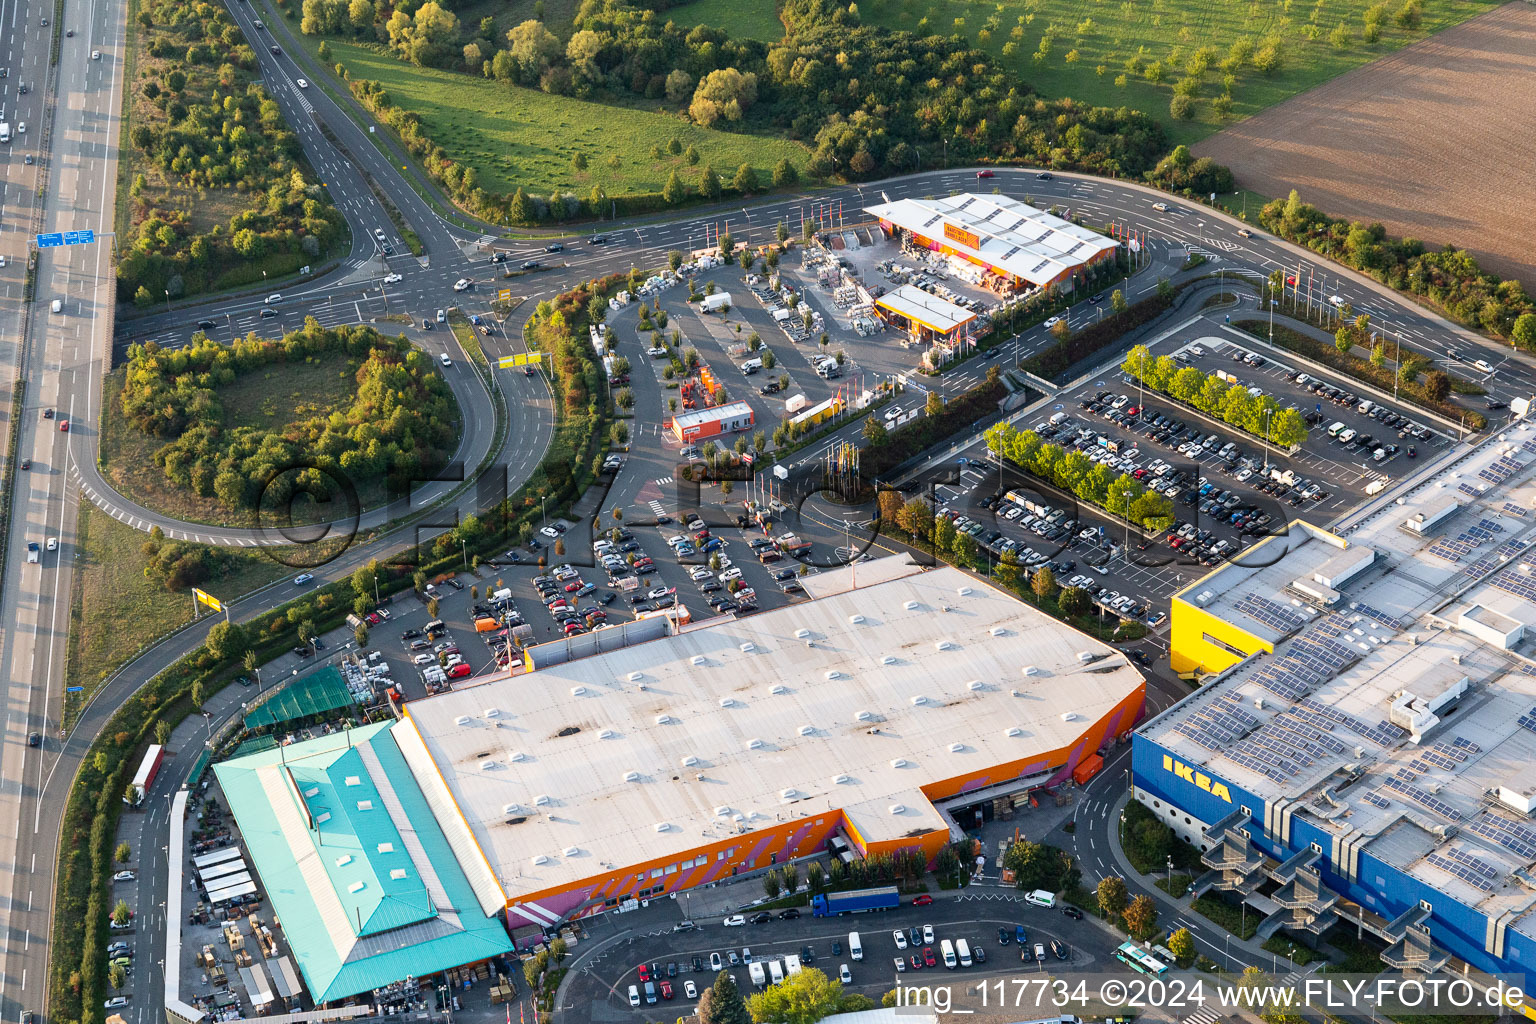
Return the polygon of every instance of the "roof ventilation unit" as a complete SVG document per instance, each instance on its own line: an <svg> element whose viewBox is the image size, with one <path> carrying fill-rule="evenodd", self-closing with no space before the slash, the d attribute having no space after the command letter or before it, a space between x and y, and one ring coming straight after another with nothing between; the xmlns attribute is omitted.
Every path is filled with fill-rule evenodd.
<svg viewBox="0 0 1536 1024"><path fill-rule="evenodd" d="M792 788L786 788L780 791L780 797L782 801L793 801L799 799L800 795L798 791Z"/></svg>
<svg viewBox="0 0 1536 1024"><path fill-rule="evenodd" d="M896 664L898 660L894 655L885 655L880 659L882 664L887 666Z"/></svg>
<svg viewBox="0 0 1536 1024"><path fill-rule="evenodd" d="M973 592L972 588L968 586L962 586L958 588L957 592L959 596L970 596Z"/></svg>
<svg viewBox="0 0 1536 1024"><path fill-rule="evenodd" d="M960 742L950 743L948 748L950 752L955 753L964 752L966 748L964 744Z"/></svg>
<svg viewBox="0 0 1536 1024"><path fill-rule="evenodd" d="M891 767L898 769L908 767L910 763L905 758L897 758L890 760Z"/></svg>
<svg viewBox="0 0 1536 1024"><path fill-rule="evenodd" d="M866 620L865 616L861 614L854 614L849 616L848 621L852 624L857 625L864 624Z"/></svg>
<svg viewBox="0 0 1536 1024"><path fill-rule="evenodd" d="M1015 688L1010 690L1010 695L1016 698L1022 696L1021 691Z"/></svg>
<svg viewBox="0 0 1536 1024"><path fill-rule="evenodd" d="M490 708L482 710L483 717L487 719L494 719L499 718L501 713L499 709L495 708Z"/></svg>
<svg viewBox="0 0 1536 1024"><path fill-rule="evenodd" d="M641 781L641 776L639 772L632 770L624 773L623 780L628 783L635 783Z"/></svg>
<svg viewBox="0 0 1536 1024"><path fill-rule="evenodd" d="M811 736L817 731L815 726L811 725L803 725L798 728L799 735L804 736Z"/></svg>
<svg viewBox="0 0 1536 1024"><path fill-rule="evenodd" d="M671 830L672 826L666 822L660 822L655 824L654 831L658 833L665 833Z"/></svg>
<svg viewBox="0 0 1536 1024"><path fill-rule="evenodd" d="M866 710L859 710L855 716L858 721L869 721L873 720L874 716L873 712Z"/></svg>
<svg viewBox="0 0 1536 1024"><path fill-rule="evenodd" d="M665 725L672 724L675 720L669 714L662 714L655 717L655 723L658 725Z"/></svg>
<svg viewBox="0 0 1536 1024"><path fill-rule="evenodd" d="M758 738L752 738L747 743L748 749L757 750L764 749L766 745L762 739Z"/></svg>
<svg viewBox="0 0 1536 1024"><path fill-rule="evenodd" d="M535 797L533 801L535 806L547 806L551 804L552 800L547 794L540 794Z"/></svg>
<svg viewBox="0 0 1536 1024"><path fill-rule="evenodd" d="M306 790L305 790L303 794L305 798L312 798L318 795L320 791L318 787L312 787Z"/></svg>
<svg viewBox="0 0 1536 1024"><path fill-rule="evenodd" d="M774 684L770 689L770 693L776 695L786 695L789 691L788 687L783 684Z"/></svg>
<svg viewBox="0 0 1536 1024"><path fill-rule="evenodd" d="M1000 637L1008 635L1009 631L1004 627L996 626L989 629L989 634L994 637Z"/></svg>
<svg viewBox="0 0 1536 1024"><path fill-rule="evenodd" d="M512 751L508 753L507 758L510 762L517 763L525 761L527 756L524 752L518 751Z"/></svg>
<svg viewBox="0 0 1536 1024"><path fill-rule="evenodd" d="M1086 651L1082 651L1077 653L1077 660L1081 663L1086 664L1095 660L1095 656L1093 652Z"/></svg>
<svg viewBox="0 0 1536 1024"><path fill-rule="evenodd" d="M833 783L838 785L850 783L852 781L850 776L845 774L840 774L833 777Z"/></svg>
<svg viewBox="0 0 1536 1024"><path fill-rule="evenodd" d="M972 691L978 691L983 689L985 685L980 679L968 681L967 688Z"/></svg>
<svg viewBox="0 0 1536 1024"><path fill-rule="evenodd" d="M619 737L617 731L610 728L605 728L599 732L599 739L615 739Z"/></svg>
<svg viewBox="0 0 1536 1024"><path fill-rule="evenodd" d="M536 866L542 866L549 863L549 857L540 853L532 858L532 864Z"/></svg>
<svg viewBox="0 0 1536 1024"><path fill-rule="evenodd" d="M935 643L935 648L940 651L944 651L954 649L955 645L951 640L942 640Z"/></svg>
<svg viewBox="0 0 1536 1024"><path fill-rule="evenodd" d="M348 892L355 894L361 892L366 888L366 884L361 881L357 881L348 886Z"/></svg>
<svg viewBox="0 0 1536 1024"><path fill-rule="evenodd" d="M582 851L579 847L572 846L564 849L563 852L564 856L569 857L574 857L580 855Z"/></svg>
<svg viewBox="0 0 1536 1024"><path fill-rule="evenodd" d="M470 724L471 718L466 715L461 715L456 717L455 724L459 726L466 726Z"/></svg>
<svg viewBox="0 0 1536 1024"><path fill-rule="evenodd" d="M917 695L910 698L911 704L915 706L921 706L928 703L928 698L923 695Z"/></svg>
<svg viewBox="0 0 1536 1024"><path fill-rule="evenodd" d="M503 813L509 815L517 815L521 810L521 806L516 803L509 803L504 805L503 809Z"/></svg>
<svg viewBox="0 0 1536 1024"><path fill-rule="evenodd" d="M1023 735L1023 731L1020 727L1010 727L1005 730L1005 736L1012 738L1016 738Z"/></svg>
<svg viewBox="0 0 1536 1024"><path fill-rule="evenodd" d="M753 653L756 649L756 644L749 642L739 645L739 650L744 653Z"/></svg>
<svg viewBox="0 0 1536 1024"><path fill-rule="evenodd" d="M1060 716L1063 721L1075 721L1078 717L1076 713L1072 711L1066 711Z"/></svg>
<svg viewBox="0 0 1536 1024"><path fill-rule="evenodd" d="M714 815L720 817L727 817L731 815L732 811L730 807L726 805L718 805L713 810Z"/></svg>
<svg viewBox="0 0 1536 1024"><path fill-rule="evenodd" d="M697 666L704 665L706 661L705 655L700 654L692 656L691 661L692 665Z"/></svg>
<svg viewBox="0 0 1536 1024"><path fill-rule="evenodd" d="M684 767L695 767L699 765L700 760L697 756L689 755L682 758L680 763Z"/></svg>
<svg viewBox="0 0 1536 1024"><path fill-rule="evenodd" d="M335 863L337 867L343 867L350 864L354 858L350 855L342 855L336 859Z"/></svg>
<svg viewBox="0 0 1536 1024"><path fill-rule="evenodd" d="M349 787L361 785L360 777L353 775L345 776L344 784Z"/></svg>
<svg viewBox="0 0 1536 1024"><path fill-rule="evenodd" d="M919 602L913 600L909 600L904 603L904 609L911 611L917 611L920 607Z"/></svg>
<svg viewBox="0 0 1536 1024"><path fill-rule="evenodd" d="M905 805L898 803L889 805L889 810L892 815L901 815L906 813L906 809Z"/></svg>
<svg viewBox="0 0 1536 1024"><path fill-rule="evenodd" d="M795 636L799 639L807 639L811 637L811 631L804 628L796 630Z"/></svg>
<svg viewBox="0 0 1536 1024"><path fill-rule="evenodd" d="M1039 674L1039 670L1037 666L1033 665L1027 665L1022 668L1022 674L1027 677L1032 677Z"/></svg>
<svg viewBox="0 0 1536 1024"><path fill-rule="evenodd" d="M481 760L480 769L486 771L493 770L498 767L498 762L492 759Z"/></svg>
<svg viewBox="0 0 1536 1024"><path fill-rule="evenodd" d="M835 680L843 678L843 673L838 670L830 670L825 673L825 678L829 681Z"/></svg>
<svg viewBox="0 0 1536 1024"><path fill-rule="evenodd" d="M588 691L586 687L578 685L571 688L571 696L578 697L586 695Z"/></svg>
<svg viewBox="0 0 1536 1024"><path fill-rule="evenodd" d="M643 678L643 673L637 671L633 671L628 674L628 680L631 682L640 682Z"/></svg>
<svg viewBox="0 0 1536 1024"><path fill-rule="evenodd" d="M723 708L728 708L736 706L737 703L734 698L728 696L720 698L719 702L719 706Z"/></svg>

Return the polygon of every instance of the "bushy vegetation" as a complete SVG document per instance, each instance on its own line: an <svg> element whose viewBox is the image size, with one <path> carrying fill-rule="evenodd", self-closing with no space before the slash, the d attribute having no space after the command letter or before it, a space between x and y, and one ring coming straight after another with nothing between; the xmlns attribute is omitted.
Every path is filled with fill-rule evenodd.
<svg viewBox="0 0 1536 1024"><path fill-rule="evenodd" d="M943 161L1016 160L1121 175L1143 175L1166 151L1166 138L1155 120L1138 112L1039 98L996 59L957 36L923 35L860 24L856 5L834 5L824 0L796 0L781 11L789 33L775 44L730 37L724 30L700 25L688 30L626 0L584 0L564 41L535 19L499 35L492 20L471 32L432 3L409 15L382 2L369 9L337 0L307 0L305 31L357 34L385 40L407 61L484 76L506 86L616 104L660 105L705 126L731 126L734 131L790 137L813 149L803 169L784 162L773 170L773 185L790 185L801 175L862 180L936 165ZM392 126L457 200L481 214L525 223L593 213L605 203L633 212L767 187L766 175L743 181L728 168L716 176L681 174L662 193L611 197L597 184L592 195L542 203L527 193L494 195L479 185L478 175L422 132L418 114L399 109L377 81L352 81L353 93ZM609 160L638 157L614 152Z"/></svg>
<svg viewBox="0 0 1536 1024"><path fill-rule="evenodd" d="M1177 296L1176 290L1164 287L1137 303L1101 317L1075 333L1063 329L1054 345L1035 354L1022 364L1024 369L1046 379L1054 378L1118 340L1129 332L1150 322L1171 308Z"/></svg>
<svg viewBox="0 0 1536 1024"><path fill-rule="evenodd" d="M284 124L278 106L259 82L256 55L223 6L204 2L188 4L167 0L141 0L138 17L139 79L132 83L130 126L127 135L135 176L130 190L132 231L121 241L118 298L143 305L242 284L286 275L329 254L347 240L345 221L319 186L306 178L299 141Z"/></svg>
<svg viewBox="0 0 1536 1024"><path fill-rule="evenodd" d="M1481 269L1470 253L1448 246L1431 252L1417 238L1390 239L1381 223L1367 224L1332 217L1302 201L1294 189L1286 200L1273 200L1260 210L1259 223L1277 235L1334 259L1395 289L1425 299L1468 326L1481 329L1528 350L1536 350L1536 303L1518 281L1502 279Z"/></svg>
<svg viewBox="0 0 1536 1024"><path fill-rule="evenodd" d="M251 337L225 345L202 337L186 348L163 350L153 343L132 346L120 400L123 416L135 429L166 442L154 456L170 484L216 498L232 509L253 509L257 500L284 503L289 494L305 490L319 501L333 496L333 473L343 474L364 490L368 481L384 480L398 492L415 479L422 479L447 459L456 434L457 408L449 388L426 355L403 338L387 338L368 326L321 328L311 319L306 327L276 342ZM243 375L274 364L297 362L335 352L344 353L355 368L355 396L348 408L270 426L228 424L218 390Z"/></svg>
<svg viewBox="0 0 1536 1024"><path fill-rule="evenodd" d="M1104 464L1092 462L1083 452L1045 442L1032 430L1019 431L1007 422L995 424L984 435L989 452L1074 495L1080 500L1097 506L1152 531L1165 530L1173 521L1172 501L1148 489L1128 473L1118 474Z"/></svg>
<svg viewBox="0 0 1536 1024"><path fill-rule="evenodd" d="M1245 385L1225 380L1213 373L1207 374L1191 366L1182 366L1172 356L1153 357L1145 345L1137 345L1130 349L1121 365L1121 370L1144 386L1172 398L1254 436L1279 446L1288 447L1302 443L1308 435L1307 424L1299 411L1291 407L1282 408L1274 398L1267 394L1252 396Z"/></svg>

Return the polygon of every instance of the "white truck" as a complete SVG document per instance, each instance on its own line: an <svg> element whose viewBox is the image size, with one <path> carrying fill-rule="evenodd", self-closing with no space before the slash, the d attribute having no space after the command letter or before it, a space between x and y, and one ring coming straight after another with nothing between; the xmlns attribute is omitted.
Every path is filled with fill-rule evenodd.
<svg viewBox="0 0 1536 1024"><path fill-rule="evenodd" d="M835 358L828 357L823 359L817 364L816 369L817 374L825 379L832 379L841 375L841 366Z"/></svg>
<svg viewBox="0 0 1536 1024"><path fill-rule="evenodd" d="M797 413L806 408L809 404L807 397L803 394L796 394L785 401L785 413L790 414Z"/></svg>
<svg viewBox="0 0 1536 1024"><path fill-rule="evenodd" d="M704 297L701 304L702 311L708 313L728 309L732 304L730 292L717 292Z"/></svg>
<svg viewBox="0 0 1536 1024"><path fill-rule="evenodd" d="M0 122L0 143L9 143L11 140L11 125L7 122Z"/></svg>
<svg viewBox="0 0 1536 1024"><path fill-rule="evenodd" d="M27 543L27 559L28 563L40 563L40 546L36 541Z"/></svg>

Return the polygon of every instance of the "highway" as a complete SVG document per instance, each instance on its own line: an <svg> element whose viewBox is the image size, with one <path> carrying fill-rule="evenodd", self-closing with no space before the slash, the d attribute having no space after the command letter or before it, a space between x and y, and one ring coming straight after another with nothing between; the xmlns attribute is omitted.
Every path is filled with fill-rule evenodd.
<svg viewBox="0 0 1536 1024"><path fill-rule="evenodd" d="M26 348L19 346L24 243L33 230L112 229L125 8L98 0L69 0L55 92L44 85L52 30L40 22L52 10L32 0L0 0L0 37L7 77L0 80L0 105L13 124L29 124L0 155L5 167L0 222L0 381L22 371L29 383L16 456L32 459L32 470L18 473L0 609L0 686L4 686L0 757L0 1017L8 1022L42 1006L58 817L78 761L109 715L137 685L199 644L211 617L166 640L109 680L69 737L61 740L57 720L69 608L76 505L71 473L95 489L97 404L111 348L142 340L184 345L199 318L223 323L209 333L220 341L269 324L258 317L264 296L217 299L119 323L112 329L113 282L105 245L46 250L39 259ZM1095 221L1114 220L1219 258L1221 266L1314 275L1325 295L1339 295L1411 349L1442 359L1454 348L1461 364L1501 400L1536 391L1532 360L1473 334L1367 280L1259 232L1241 237L1237 220L1172 200L1166 213L1151 208L1163 195L1135 184L1062 174L1045 181L1029 169L1000 169L984 183L970 169L932 171L879 183L776 196L729 210L691 211L666 224L601 225L607 245L567 239L564 253L547 254L542 240L501 246L512 267L537 259L547 268L503 282L476 240L439 219L353 120L316 86L300 89L292 56L272 53L249 5L231 7L257 51L265 80L352 228L354 245L339 271L298 286L282 285L275 328L297 328L308 315L324 324L355 323L405 311L417 323L449 304L484 312L496 286L536 301L603 273L658 266L670 250L696 248L719 227L740 242L766 242L782 220L796 236L813 206L841 203L845 222L860 222L864 205L889 199L993 188L1061 206ZM457 350L451 349L466 417L466 466L493 448L509 491L533 471L552 434L552 408L542 378L500 373L508 416L504 438L490 438L491 398ZM263 538L173 522L126 503L101 482L91 499L149 527L213 543L261 543ZM352 549L316 574L327 581L415 539L414 529L398 529ZM282 581L232 604L232 614L241 620L290 600L294 589ZM414 258L367 182L369 178L395 202L428 251ZM26 543L58 537L59 549L27 563ZM28 219L42 173L49 179L40 224ZM445 333L412 332L431 352L449 344ZM487 492L470 487L456 504L461 512L477 507ZM511 337L488 339L491 357L516 349ZM49 145L42 146L48 96L56 97ZM461 276L475 280L475 289L456 295L450 285ZM377 248L376 228L395 252L387 257ZM344 155L318 127L323 122L347 150ZM1471 370L1477 358L1494 366L1490 374ZM33 732L43 737L40 749L27 745ZM435 484L428 501L451 488ZM278 25L280 51L288 28Z"/></svg>
<svg viewBox="0 0 1536 1024"><path fill-rule="evenodd" d="M116 288L105 245L45 249L38 259L31 328L17 357L29 385L16 456L31 459L31 470L16 471L4 585L0 590L0 685L5 689L0 753L0 862L8 866L0 890L0 1013L14 1021L24 1009L41 1009L44 997L57 832L63 799L40 799L52 778L72 778L79 757L61 755L56 714L69 618L76 511L66 473L81 432L65 430L67 422L89 430L94 424ZM62 40L49 144L37 162L48 171L41 230L111 229L115 181L124 7L99 1L71 0L64 7L71 35ZM25 52L8 56L8 85L23 77L43 87L52 34L41 22L53 7L10 0L0 18L0 36ZM40 118L47 89L28 90L29 140L49 131ZM43 547L37 565L25 557L28 542ZM23 239L8 231L4 245L25 252ZM19 213L35 196L22 190L15 200ZM42 739L40 748L28 745L34 732ZM30 218L17 216L18 227L27 228ZM41 414L50 407L59 411L52 419ZM9 161L15 169L15 142Z"/></svg>

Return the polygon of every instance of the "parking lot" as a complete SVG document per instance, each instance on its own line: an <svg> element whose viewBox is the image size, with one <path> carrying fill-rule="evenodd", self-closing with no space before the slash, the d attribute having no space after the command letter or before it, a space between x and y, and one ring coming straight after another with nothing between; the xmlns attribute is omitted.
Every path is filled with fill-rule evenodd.
<svg viewBox="0 0 1536 1024"><path fill-rule="evenodd" d="M594 955L568 995L573 1004L592 1007L592 1019L632 1020L691 1013L690 982L697 993L711 984L719 968L730 973L744 994L756 989L748 957L765 968L776 960L783 970L791 957L836 979L847 968L845 988L878 999L897 984L911 985L958 980L943 966L942 941L964 939L976 960L971 968L954 968L962 976L996 976L1063 969L1121 971L1111 956L1115 943L1095 923L1074 921L1057 910L1038 909L1012 900L974 896L937 899L929 906L904 905L887 912L816 918L806 909L787 919L774 912L764 924L749 923L758 915L747 912L748 923L730 928L718 918L699 922L690 930L672 931L676 918ZM863 959L852 958L849 932L857 932ZM593 924L593 937L601 942L606 924ZM654 1003L646 1003L645 981L651 980ZM630 987L634 985L640 1006L631 1007ZM1045 960L1036 960L1035 944L1044 946Z"/></svg>

